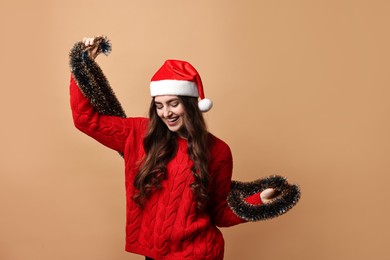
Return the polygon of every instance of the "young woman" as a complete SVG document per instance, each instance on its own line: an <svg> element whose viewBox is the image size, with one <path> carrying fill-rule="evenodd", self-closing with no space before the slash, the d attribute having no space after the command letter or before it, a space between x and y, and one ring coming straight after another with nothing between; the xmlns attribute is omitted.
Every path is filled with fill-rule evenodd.
<svg viewBox="0 0 390 260"><path fill-rule="evenodd" d="M127 118L119 104L113 95L106 79L94 60L99 53L108 51L110 46L105 37L85 38L82 43L77 43L70 53L72 74L70 85L71 106L75 127L108 147L118 151L125 159L125 175L127 220L126 225L126 251L142 255L149 259L223 259L224 245L222 234L217 227L226 227L249 221L270 218L282 214L296 204L299 198L299 189L294 185L288 185L285 179L275 176L257 183L245 184L237 182L235 187L232 186L232 156L228 145L207 131L206 124L202 114L212 107L212 102L204 97L203 87L199 74L189 62L168 59L152 78L150 88L152 98L149 110L149 118Z"/></svg>

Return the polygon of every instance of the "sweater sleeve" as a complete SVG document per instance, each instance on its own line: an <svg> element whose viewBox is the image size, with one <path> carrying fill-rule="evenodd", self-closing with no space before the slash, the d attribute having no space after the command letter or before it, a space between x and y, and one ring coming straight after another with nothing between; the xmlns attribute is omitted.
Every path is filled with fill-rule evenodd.
<svg viewBox="0 0 390 260"><path fill-rule="evenodd" d="M121 153L124 152L125 141L131 126L131 121L125 118L113 116L100 115L91 105L90 102L83 94L80 90L72 74L70 81L70 98L73 120L76 128L95 139L104 145Z"/></svg>
<svg viewBox="0 0 390 260"><path fill-rule="evenodd" d="M232 155L229 147L226 145L223 150L220 151L218 155L218 159L212 162L212 173L210 200L210 206L211 216L214 224L220 227L227 227L243 223L247 221L237 216L231 209L227 202L227 198L230 192L233 166ZM253 199L252 198L247 202L251 203ZM258 199L257 203L261 203L260 199Z"/></svg>

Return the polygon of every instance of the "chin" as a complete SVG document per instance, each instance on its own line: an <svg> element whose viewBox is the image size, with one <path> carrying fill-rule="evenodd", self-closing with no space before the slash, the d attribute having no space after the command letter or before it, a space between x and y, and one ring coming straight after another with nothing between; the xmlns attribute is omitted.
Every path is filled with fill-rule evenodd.
<svg viewBox="0 0 390 260"><path fill-rule="evenodd" d="M176 122L176 124L175 125L171 125L167 122L165 122L168 129L172 132L178 132L182 129L183 125L182 119L178 119L181 121Z"/></svg>
<svg viewBox="0 0 390 260"><path fill-rule="evenodd" d="M172 127L168 126L168 129L172 132L180 132L178 131L182 128L180 127Z"/></svg>

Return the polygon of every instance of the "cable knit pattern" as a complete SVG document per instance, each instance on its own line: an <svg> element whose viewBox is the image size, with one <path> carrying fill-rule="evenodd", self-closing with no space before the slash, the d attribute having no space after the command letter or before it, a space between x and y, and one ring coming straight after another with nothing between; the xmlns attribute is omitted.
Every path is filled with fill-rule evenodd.
<svg viewBox="0 0 390 260"><path fill-rule="evenodd" d="M177 155L167 164L167 178L161 183L162 188L154 192L142 208L138 207L136 203L131 199L135 191L133 183L138 169L138 164L145 154L142 143L149 120L145 118L128 118L100 115L92 108L89 102L80 91L75 81L71 78L70 90L72 111L75 125L79 129L103 144L123 154L125 163L126 211L127 218L126 225L126 251L148 256L157 259L197 259L216 260L223 259L224 241L221 233L217 226L223 227L235 225L246 221L236 216L228 206L226 199L230 191L232 170L232 157L229 146L211 134L209 172L211 178L209 187L210 201L207 212L198 212L197 203L190 186L194 179L190 169L193 164L187 153L187 141L179 138Z"/></svg>

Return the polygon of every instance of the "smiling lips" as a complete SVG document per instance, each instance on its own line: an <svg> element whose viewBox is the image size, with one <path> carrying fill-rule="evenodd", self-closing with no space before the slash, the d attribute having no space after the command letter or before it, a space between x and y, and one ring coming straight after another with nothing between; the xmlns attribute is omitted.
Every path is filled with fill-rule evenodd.
<svg viewBox="0 0 390 260"><path fill-rule="evenodd" d="M173 126L177 123L175 122L180 118L178 117L172 117L174 118L169 118L167 119L167 123L169 126Z"/></svg>

